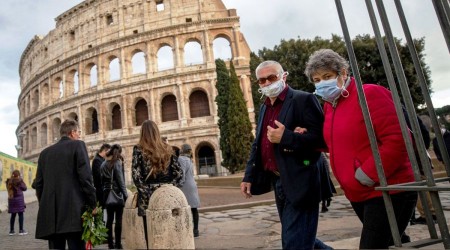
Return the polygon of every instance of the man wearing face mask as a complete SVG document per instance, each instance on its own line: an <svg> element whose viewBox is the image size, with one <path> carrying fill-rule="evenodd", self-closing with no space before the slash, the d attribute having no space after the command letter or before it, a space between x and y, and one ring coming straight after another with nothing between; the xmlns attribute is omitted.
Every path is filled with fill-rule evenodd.
<svg viewBox="0 0 450 250"><path fill-rule="evenodd" d="M316 87L316 94L322 97L325 102L324 107L325 120L323 128L323 135L330 154L330 161L333 173L363 225L359 249L384 249L393 244L392 236L383 198L381 192L374 189L380 184L361 108L359 104L355 80L348 75L349 66L347 61L337 53L329 49L321 49L311 55L305 67L305 74ZM391 93L386 88L372 84L364 84L363 87L376 137L384 171L388 185L415 181L406 149ZM417 199L417 193L409 191L391 191L390 194L400 235L404 233L413 212ZM402 237L405 241L409 237Z"/></svg>
<svg viewBox="0 0 450 250"><path fill-rule="evenodd" d="M259 92L266 96L265 102L261 107L255 139L241 186L241 192L246 198L267 192L274 188L276 203L282 227L282 249L297 249L330 248L316 238L319 210L319 204L321 200L320 173L317 163L321 153L315 149L325 146L322 135L323 119L323 114L319 103L315 96L310 93L292 89L286 83L287 73L277 61L264 61L256 69L256 74L260 88ZM308 133L294 133L295 127L304 127Z"/></svg>

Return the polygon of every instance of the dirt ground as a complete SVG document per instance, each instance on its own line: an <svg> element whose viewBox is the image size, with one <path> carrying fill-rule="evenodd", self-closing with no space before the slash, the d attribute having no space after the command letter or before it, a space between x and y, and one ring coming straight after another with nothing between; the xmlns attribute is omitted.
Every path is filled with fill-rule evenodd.
<svg viewBox="0 0 450 250"><path fill-rule="evenodd" d="M240 189L236 188L228 188L206 187L199 187L198 189L201 203L201 207L205 207L226 205L233 204L242 203L265 200L274 199L274 195L273 192L268 193L263 195L255 196L249 199L245 199L240 192Z"/></svg>

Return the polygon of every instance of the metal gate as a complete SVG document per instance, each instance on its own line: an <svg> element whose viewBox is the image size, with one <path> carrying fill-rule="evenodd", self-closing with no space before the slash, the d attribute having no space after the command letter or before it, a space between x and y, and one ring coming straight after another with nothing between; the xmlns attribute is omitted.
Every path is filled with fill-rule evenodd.
<svg viewBox="0 0 450 250"><path fill-rule="evenodd" d="M382 191L394 242L396 247L402 247L399 233L389 192L393 190L414 191L420 191L419 196L424 207L430 238L405 244L402 246L413 247L421 247L437 243L442 241L445 249L450 249L450 235L439 196L439 191L450 191L449 179L450 173L450 160L446 151L442 135L420 63L400 0L394 0L397 11L412 59L426 105L433 126L444 163L447 177L434 179L431 166L422 137L413 103L403 68L383 2L383 0L375 0L378 11L378 16L382 24L389 51L393 61L395 71L411 126L420 159L416 159L412 141L409 135L409 131L403 111L401 102L382 37L373 5L371 0L365 0L368 11L388 82L392 95L410 160L414 172L415 182L392 185L388 185L384 173L380 156L363 89L358 67L342 5L340 0L335 1L349 57L350 64L356 81L359 101L363 114L370 141L371 147L381 185L375 189ZM431 0L441 27L449 51L450 53L450 13L449 0ZM426 192L429 192L435 212L440 233L440 238L436 231L430 210L426 201ZM422 165L426 179L422 181L419 169L418 160Z"/></svg>

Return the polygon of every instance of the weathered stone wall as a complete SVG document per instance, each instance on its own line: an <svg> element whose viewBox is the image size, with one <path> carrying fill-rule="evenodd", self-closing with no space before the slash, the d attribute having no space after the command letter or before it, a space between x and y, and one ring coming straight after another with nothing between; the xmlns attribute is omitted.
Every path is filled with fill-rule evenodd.
<svg viewBox="0 0 450 250"><path fill-rule="evenodd" d="M35 36L23 52L20 63L21 91L18 101L20 113L20 123L16 131L19 145L18 156L35 163L40 152L59 138L59 124L67 118L77 118L81 126L82 138L87 144L89 153L93 156L102 143L118 143L123 146L126 163L126 180L130 182L130 167L132 148L137 142L140 127L137 123L137 102L145 100L149 119L153 120L159 125L162 135L168 137L170 145L179 146L183 143L191 143L196 153L194 159L198 165L198 153L205 147L210 149L217 164L217 172L221 172L221 155L219 150L216 102L214 41L219 38L228 40L232 59L240 79L250 118L254 124L253 107L249 77L249 48L240 30L239 19L235 10L227 10L220 0L157 0L87 0L56 17L56 28L44 36ZM192 94L197 92L207 97L207 101L203 102L210 114L192 118ZM195 42L200 45L202 62L185 65L185 44ZM162 120L164 112L168 112L163 103L164 97L173 95L176 100L176 111L178 119L167 121ZM159 60L158 53L167 45L173 53L173 68L158 69ZM145 54L145 73L133 74L133 56L141 52ZM112 59L118 59L120 79L110 79ZM95 121L92 115L97 112L98 131L93 131ZM119 128L114 128L114 123L118 118L121 124ZM115 105L120 108L119 117Z"/></svg>

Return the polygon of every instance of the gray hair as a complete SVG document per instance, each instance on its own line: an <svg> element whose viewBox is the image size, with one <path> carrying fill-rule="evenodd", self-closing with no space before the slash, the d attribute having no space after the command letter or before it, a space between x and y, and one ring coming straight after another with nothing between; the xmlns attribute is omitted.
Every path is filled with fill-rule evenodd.
<svg viewBox="0 0 450 250"><path fill-rule="evenodd" d="M270 60L262 62L258 65L255 71L256 76L261 68L269 67L270 66L274 66L277 70L279 74L282 74L284 71L280 63L275 61Z"/></svg>
<svg viewBox="0 0 450 250"><path fill-rule="evenodd" d="M78 122L72 119L67 119L61 124L60 129L60 136L69 136L71 132L71 131L79 129Z"/></svg>
<svg viewBox="0 0 450 250"><path fill-rule="evenodd" d="M310 56L305 68L304 74L308 77L309 81L313 82L312 75L316 73L320 70L330 70L339 73L343 69L349 70L349 65L347 60L334 51L330 49L321 49L316 51Z"/></svg>

